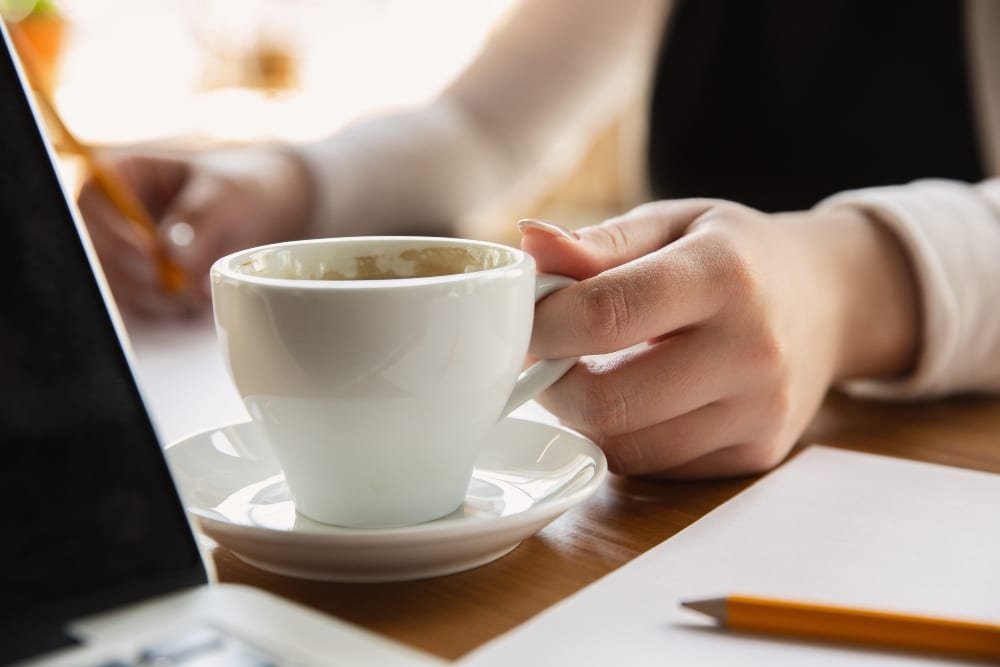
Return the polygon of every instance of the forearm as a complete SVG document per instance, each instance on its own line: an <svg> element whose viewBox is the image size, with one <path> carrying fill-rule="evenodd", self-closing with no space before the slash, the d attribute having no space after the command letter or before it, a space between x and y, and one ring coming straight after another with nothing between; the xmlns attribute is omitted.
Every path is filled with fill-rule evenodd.
<svg viewBox="0 0 1000 667"><path fill-rule="evenodd" d="M445 99L431 106L365 120L322 142L301 147L297 151L307 169L313 206L308 226L309 234L315 236L335 236L365 234L448 232L457 218L496 189L498 180L482 138L466 116Z"/></svg>
<svg viewBox="0 0 1000 667"><path fill-rule="evenodd" d="M311 232L315 234L349 234L379 232L408 232L451 223L502 196L530 197L548 175L567 168L586 147L594 133L641 91L658 39L666 4L664 0L629 0L617 4L598 0L528 0L497 28L477 59L437 100L425 107L357 123L326 141L299 150L311 171L315 205Z"/></svg>

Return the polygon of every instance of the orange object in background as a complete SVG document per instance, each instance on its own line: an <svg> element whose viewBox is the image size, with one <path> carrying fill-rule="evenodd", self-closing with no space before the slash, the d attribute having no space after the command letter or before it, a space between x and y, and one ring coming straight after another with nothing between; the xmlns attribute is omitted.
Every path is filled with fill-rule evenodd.
<svg viewBox="0 0 1000 667"><path fill-rule="evenodd" d="M49 3L40 3L35 4L35 9L15 21L19 28L18 33L27 41L35 55L35 59L39 66L39 84L45 87L48 93L52 91L58 80L60 62L69 26L67 21L57 9ZM15 44L19 50L23 47Z"/></svg>
<svg viewBox="0 0 1000 667"><path fill-rule="evenodd" d="M51 88L45 87L44 76L44 65L28 35L24 31L24 20L9 24L9 31L29 83L35 91L35 99L43 111L47 113L48 120L65 149L82 159L97 186L126 219L155 242L161 282L167 293L189 298L187 290L187 277L182 269L169 255L158 241L157 224L139 200L118 175L101 164L90 147L77 139L63 122L52 99Z"/></svg>

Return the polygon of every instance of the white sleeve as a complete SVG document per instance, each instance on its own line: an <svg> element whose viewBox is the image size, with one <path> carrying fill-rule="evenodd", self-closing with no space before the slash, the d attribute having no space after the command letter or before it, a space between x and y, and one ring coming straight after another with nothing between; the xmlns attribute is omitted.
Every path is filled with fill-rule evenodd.
<svg viewBox="0 0 1000 667"><path fill-rule="evenodd" d="M892 381L851 381L843 386L851 394L889 398L931 397L960 392L983 392L1000 390L1000 178L974 185L944 180L925 180L902 186L873 188L841 193L821 202L818 208L848 205L860 207L876 217L897 235L910 257L921 295L922 319L922 347L916 367L908 377Z"/></svg>
<svg viewBox="0 0 1000 667"><path fill-rule="evenodd" d="M516 188L530 188L547 170L560 168L583 152L592 136L642 91L650 72L667 11L667 0L525 0L494 31L477 58L435 101L426 106L360 121L324 141L294 149L304 161L315 185L311 231L315 235L345 235L363 233L407 233L445 226Z"/></svg>

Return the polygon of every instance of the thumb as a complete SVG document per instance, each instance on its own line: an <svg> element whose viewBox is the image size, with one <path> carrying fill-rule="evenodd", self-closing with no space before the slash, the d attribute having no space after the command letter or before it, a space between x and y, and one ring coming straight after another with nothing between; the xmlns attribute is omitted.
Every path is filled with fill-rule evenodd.
<svg viewBox="0 0 1000 667"><path fill-rule="evenodd" d="M554 223L530 219L520 221L517 226L523 235L521 248L534 257L539 271L564 275L582 280L660 249L680 237L695 220L718 202L706 199L687 199L655 202L637 207L619 217L612 218L599 224L574 231Z"/></svg>

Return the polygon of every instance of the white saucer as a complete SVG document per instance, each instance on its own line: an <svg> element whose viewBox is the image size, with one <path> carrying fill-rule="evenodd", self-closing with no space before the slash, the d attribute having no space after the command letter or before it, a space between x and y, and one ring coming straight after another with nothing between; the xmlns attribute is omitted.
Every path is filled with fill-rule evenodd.
<svg viewBox="0 0 1000 667"><path fill-rule="evenodd" d="M201 433L172 444L165 452L186 508L196 517L203 532L250 564L281 574L312 579L361 582L408 580L449 574L482 565L511 552L519 543L594 493L608 473L604 455L591 441L560 427L516 418L506 418L489 435L475 469L464 506L447 517L423 524L393 529L353 529L325 525L296 514L281 471L255 425L251 421Z"/></svg>

